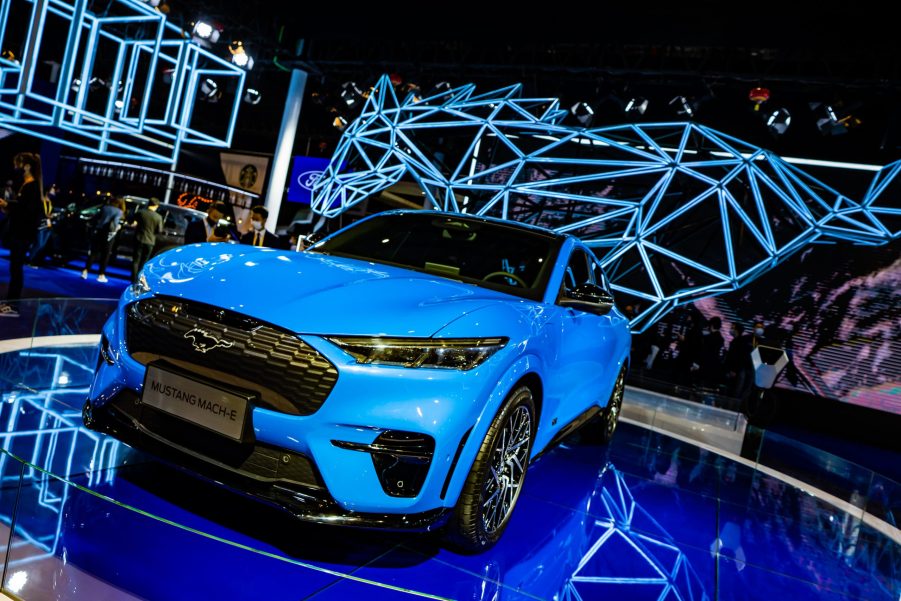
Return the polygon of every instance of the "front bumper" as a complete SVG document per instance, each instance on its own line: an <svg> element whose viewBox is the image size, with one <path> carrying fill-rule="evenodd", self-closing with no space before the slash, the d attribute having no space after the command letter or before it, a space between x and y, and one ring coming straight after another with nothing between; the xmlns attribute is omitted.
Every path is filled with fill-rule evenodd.
<svg viewBox="0 0 901 601"><path fill-rule="evenodd" d="M405 528L427 528L454 507L477 445L481 439L482 413L493 415L517 375L504 366L505 348L480 367L465 371L360 365L338 348L319 336L298 336L335 366L339 375L325 402L306 416L277 410L274 402L253 403L247 437L254 439L255 450L222 451L234 442L216 434L204 450L198 446L209 434L199 427L181 440L169 429L162 433L128 407L141 397L147 367L130 354L126 341L128 306L136 298L127 292L103 329L101 352L89 396L89 410L96 427L138 448L189 466L190 470L267 501L312 521ZM179 368L191 372L193 378L244 389L256 388L246 379L261 376L257 370L212 370L218 350L197 354L192 364L177 358ZM316 480L289 481L259 472L285 453L294 467L296 456L315 467ZM394 435L413 433L431 441L427 470L411 490L410 467L425 445ZM253 470L240 469L246 460L257 465ZM168 356L157 359L173 363ZM159 413L170 420L181 420Z"/></svg>
<svg viewBox="0 0 901 601"><path fill-rule="evenodd" d="M226 487L238 493L286 511L301 520L318 523L380 529L412 531L430 531L442 527L450 515L450 510L444 507L417 513L394 514L350 511L341 507L328 492L315 464L304 455L254 441L223 442L221 437L203 431L140 402L137 394L129 390L124 390L109 402L95 409L89 399L83 407L83 420L87 428L110 435L137 449L148 452L170 465Z"/></svg>

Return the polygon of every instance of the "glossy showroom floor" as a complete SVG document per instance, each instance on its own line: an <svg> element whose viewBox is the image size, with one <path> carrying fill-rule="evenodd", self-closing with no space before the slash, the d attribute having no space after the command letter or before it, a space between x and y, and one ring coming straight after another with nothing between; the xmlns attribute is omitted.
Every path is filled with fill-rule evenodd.
<svg viewBox="0 0 901 601"><path fill-rule="evenodd" d="M447 550L431 535L400 535L311 526L163 466L117 442L80 428L80 410L94 358L89 331L112 306L73 301L46 308L47 332L29 323L25 347L7 342L0 356L0 438L4 447L0 459L0 559L5 560L4 588L24 599L158 600L237 599L293 600L438 598L457 599L682 599L836 599L897 600L901 594L901 544L821 500L746 465L632 424L623 424L608 448L580 442L578 433L540 458L530 469L518 507L500 544L485 554L465 556ZM884 505L898 508L898 491L886 492L895 497Z"/></svg>

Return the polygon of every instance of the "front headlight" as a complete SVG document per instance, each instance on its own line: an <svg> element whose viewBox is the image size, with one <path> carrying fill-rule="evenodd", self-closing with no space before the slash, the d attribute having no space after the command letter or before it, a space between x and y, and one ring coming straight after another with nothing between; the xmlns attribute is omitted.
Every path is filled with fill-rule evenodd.
<svg viewBox="0 0 901 601"><path fill-rule="evenodd" d="M394 365L408 367L423 367L468 370L478 366L503 347L508 341L506 337L457 339L422 339L366 337L329 337L328 340L355 358L356 362L362 364Z"/></svg>
<svg viewBox="0 0 901 601"><path fill-rule="evenodd" d="M150 291L151 289L148 283L143 269L139 273L135 283L131 284L131 294L136 297L140 296Z"/></svg>

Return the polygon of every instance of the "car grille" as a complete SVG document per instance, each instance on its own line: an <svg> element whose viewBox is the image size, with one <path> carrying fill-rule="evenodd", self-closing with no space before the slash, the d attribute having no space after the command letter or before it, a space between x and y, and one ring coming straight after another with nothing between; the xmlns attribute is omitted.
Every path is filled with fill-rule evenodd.
<svg viewBox="0 0 901 601"><path fill-rule="evenodd" d="M179 455L179 463L201 473L207 473L203 466L211 462L233 473L252 478L263 483L274 483L303 490L325 488L317 469L311 459L300 453L254 441L240 443L224 439L219 435L164 413L152 407L136 402L138 398L132 391L124 391L112 402L105 406L104 411L116 418L124 425L133 422L140 423L144 430L157 440L171 448L189 450L190 456ZM136 430L126 429L124 440L132 446L153 452L154 446L147 449L146 440L134 438ZM195 464L189 457L194 457L204 462Z"/></svg>
<svg viewBox="0 0 901 601"><path fill-rule="evenodd" d="M293 334L235 312L197 302L155 297L133 303L127 310L126 342L130 355L144 365L159 359L166 359L176 365L225 384L254 389L260 393L258 404L280 412L298 415L311 415L322 405L337 381L337 370L324 356Z"/></svg>

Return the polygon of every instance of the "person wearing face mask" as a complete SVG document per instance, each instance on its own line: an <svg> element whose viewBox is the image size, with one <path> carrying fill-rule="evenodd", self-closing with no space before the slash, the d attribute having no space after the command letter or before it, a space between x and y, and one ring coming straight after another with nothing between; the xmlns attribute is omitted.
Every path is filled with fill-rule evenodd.
<svg viewBox="0 0 901 601"><path fill-rule="evenodd" d="M24 284L24 268L29 247L35 242L41 221L45 218L43 201L44 197L40 156L36 153L24 152L14 156L13 165L22 182L14 199L0 201L0 208L6 215L2 237L2 244L10 250L9 260L10 277L6 297L6 301L18 301L21 297ZM9 316L16 317L18 313L14 303L1 303L0 308L0 316Z"/></svg>
<svg viewBox="0 0 901 601"><path fill-rule="evenodd" d="M251 208L251 229L241 236L240 241L243 244L247 244L259 247L284 248L280 237L266 230L265 227L269 214L268 210L262 206L255 206Z"/></svg>
<svg viewBox="0 0 901 601"><path fill-rule="evenodd" d="M758 346L762 344L767 344L765 337L765 330L764 325L762 321L757 321L754 325L752 340L752 348L756 348Z"/></svg>

